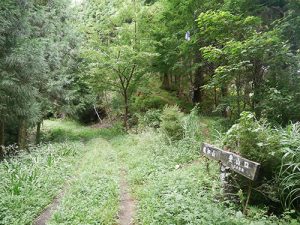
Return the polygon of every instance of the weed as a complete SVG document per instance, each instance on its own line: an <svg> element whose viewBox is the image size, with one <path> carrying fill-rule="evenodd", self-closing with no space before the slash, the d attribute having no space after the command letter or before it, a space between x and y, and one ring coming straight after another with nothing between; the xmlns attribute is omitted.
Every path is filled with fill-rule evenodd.
<svg viewBox="0 0 300 225"><path fill-rule="evenodd" d="M36 148L31 148L29 153L24 152L13 158L5 160L0 163L1 188L0 191L0 218L1 224L27 224L33 221L36 216L42 211L45 206L49 204L62 186L67 178L71 173L75 158L82 152L82 145L79 143L73 142L75 143L66 143L42 145ZM72 152L72 154L66 154L66 152Z"/></svg>
<svg viewBox="0 0 300 225"><path fill-rule="evenodd" d="M244 216L231 202L223 202L221 197L222 189L219 179L219 167L217 163L211 162L210 173L206 172L206 162L199 155L199 150L198 146L201 141L201 137L199 137L199 143L191 137L196 135L192 135L176 142L166 143L163 135L150 129L139 134L132 134L125 136L118 137L112 140L114 147L118 149L120 159L127 165L129 181L132 187L133 194L138 201L138 210L135 222L139 224L213 224L293 224L293 220L287 218L279 219L274 216L267 216L266 209L249 207L249 217Z"/></svg>

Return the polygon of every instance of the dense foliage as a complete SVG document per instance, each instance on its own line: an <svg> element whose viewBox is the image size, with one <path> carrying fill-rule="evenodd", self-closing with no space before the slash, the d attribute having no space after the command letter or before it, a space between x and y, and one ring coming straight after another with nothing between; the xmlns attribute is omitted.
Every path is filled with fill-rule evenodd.
<svg viewBox="0 0 300 225"><path fill-rule="evenodd" d="M76 96L74 89L76 78L75 73L78 67L77 60L77 52L78 38L75 30L69 20L70 16L68 6L66 1L37 1L33 0L19 1L6 0L1 2L0 21L1 25L0 42L0 47L1 51L0 58L0 111L1 115L0 122L1 126L0 133L0 145L10 144L16 142L22 148L26 147L28 128L38 126L37 137L37 143L40 140L39 131L41 123L46 116L50 113L57 113L62 114L71 113L70 105L79 104L75 102Z"/></svg>
<svg viewBox="0 0 300 225"><path fill-rule="evenodd" d="M244 110L255 112L257 118L265 117L273 124L287 125L291 121L296 121L300 118L299 91L299 57L298 53L300 29L298 24L300 5L298 1L227 0L223 2L202 0L174 1L165 0L149 1L90 0L75 2L50 0L40 1L33 0L19 1L10 1L6 0L1 2L1 31L0 35L1 55L1 109L1 145L16 142L23 147L26 143L27 129L36 125L39 131L40 124L47 115L65 116L78 113L78 109L86 109L85 114L77 114L77 118L87 121L92 121L86 117L100 110L100 121L106 114L111 118L121 116L127 129L134 123L135 112L144 112L152 108L161 109L167 104L176 104L187 110L191 109L190 105L198 102L202 113L219 115L236 120Z"/></svg>
<svg viewBox="0 0 300 225"><path fill-rule="evenodd" d="M238 224L250 223L252 219L243 218L229 202L228 210L223 203L218 207L213 203L217 190L221 191L215 179L207 179L192 168L181 172L173 169L198 158L200 141L205 140L218 143L211 133L218 133L220 147L225 147L261 164L260 178L253 184L254 194L251 204L271 206L279 211L269 209L268 214L279 213L285 222L284 215L298 216L299 206L300 84L300 0L79 0L1 0L0 9L0 170L5 183L1 196L0 219L8 223L27 223L31 221L27 208L32 206L36 214L46 202L38 202L34 207L35 195L26 206L21 200L35 191L38 195L49 186L49 180L39 180L42 170L60 184L62 180L58 178L64 168L64 162L73 157L74 150L57 145L53 149L45 145L40 148L44 155L39 153L30 146L45 141L81 141L94 149L85 157L90 166L83 166L79 178L73 182L75 190L67 195L60 213L56 213L50 222L56 225L66 220L81 224L81 215L75 215L77 211L86 210L89 204L94 210L89 221L99 220L97 204L89 199L72 211L72 204L82 190L81 197L87 192L103 203L103 212L108 211L101 223L115 223L117 207L117 171L107 167L98 167L93 155L102 163L110 162L114 167L119 155L128 167L132 167L129 176L132 183L140 185L137 195L141 204L137 221L146 224L183 224L187 223L198 224L205 221ZM70 122L67 132L59 126L41 136L41 127L45 119L50 117L72 117L84 123L99 121L101 128L117 124L111 130L97 131L87 128L82 130ZM96 151L99 136L113 138L110 132L118 134L125 131L138 133L125 136L125 147L119 146L119 139L113 139L119 154L109 145L102 145L113 153ZM248 185L245 179L236 175L231 178L237 182L235 193L242 202ZM15 215L8 214L12 207L10 200L16 200L19 207ZM216 208L217 215L206 214L212 205ZM275 223L273 218L266 217L258 222ZM189 171L201 180L194 185ZM190 196L194 196L206 206L201 207ZM213 117L215 122L205 121L203 115ZM112 191L106 197L102 192L109 187ZM203 186L212 190L207 193L198 189ZM104 176L100 184L95 172ZM23 153L23 148L32 151L32 155ZM89 185L95 187L90 189L84 184L85 178ZM134 146L132 153L127 149L129 145ZM217 131L213 131L214 123L218 123ZM49 202L52 192L44 198ZM55 165L62 162L62 168ZM24 217L16 218L24 212ZM106 201L109 196L113 202ZM143 186L146 181L150 186Z"/></svg>
<svg viewBox="0 0 300 225"><path fill-rule="evenodd" d="M238 152L243 156L256 162L260 162L261 166L259 173L259 178L255 183L255 190L259 192L256 201L259 202L263 199L276 203L280 202L283 209L299 209L299 200L300 196L299 183L299 176L300 172L299 167L299 143L300 139L299 130L299 123L292 124L283 129L273 129L266 121L260 120L256 120L253 114L248 112L243 112L238 124L232 126L230 130L226 134L223 140L223 144L228 148ZM248 185L242 177L236 177L239 188L246 190L244 185Z"/></svg>
<svg viewBox="0 0 300 225"><path fill-rule="evenodd" d="M138 209L136 219L137 224L251 224L296 224L300 222L292 218L293 214L287 213L280 218L273 215L269 216L267 214L268 208L257 207L253 206L249 207L247 217L242 214L242 204L233 204L228 201L224 201L222 194L222 186L219 180L219 171L218 164L212 161L209 166L210 170L207 170L207 162L202 158L199 159L199 140L207 140L207 131L205 126L201 126L201 123L210 123L211 128L217 128L219 125L214 121L192 114L184 117L184 120L198 125L199 135L190 134L190 130L196 130L186 126L181 127L186 135L180 140L170 142L166 141L166 137L163 131L157 130L149 129L137 134L132 134L117 137L112 140L113 146L118 149L121 158L128 169L128 178L132 187L134 195L138 201ZM243 195L239 195L239 201L243 202Z"/></svg>

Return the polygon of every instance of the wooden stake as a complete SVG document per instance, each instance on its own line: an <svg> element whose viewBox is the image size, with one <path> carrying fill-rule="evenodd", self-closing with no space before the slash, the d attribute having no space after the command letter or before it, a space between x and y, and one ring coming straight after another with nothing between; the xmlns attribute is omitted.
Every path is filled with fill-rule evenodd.
<svg viewBox="0 0 300 225"><path fill-rule="evenodd" d="M209 161L207 158L206 163L206 170L208 174L210 174Z"/></svg>
<svg viewBox="0 0 300 225"><path fill-rule="evenodd" d="M245 215L246 215L248 206L252 191L252 181L249 182L248 191L247 198L244 206L243 213Z"/></svg>

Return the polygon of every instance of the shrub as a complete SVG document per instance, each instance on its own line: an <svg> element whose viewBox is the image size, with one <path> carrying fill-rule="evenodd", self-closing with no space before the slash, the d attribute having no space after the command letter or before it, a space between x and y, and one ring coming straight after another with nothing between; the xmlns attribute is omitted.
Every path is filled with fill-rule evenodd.
<svg viewBox="0 0 300 225"><path fill-rule="evenodd" d="M161 111L159 110L148 110L143 116L139 116L139 125L142 127L147 127L158 128L160 127L161 119Z"/></svg>
<svg viewBox="0 0 300 225"><path fill-rule="evenodd" d="M274 88L270 88L267 92L266 101L262 101L262 113L271 123L276 124L287 125L289 122L289 120L296 121L299 119L298 114L300 107L299 101L296 99L295 95L291 95L291 94L285 91L280 91Z"/></svg>
<svg viewBox="0 0 300 225"><path fill-rule="evenodd" d="M226 134L222 144L235 152L237 152L242 156L246 158L257 162L261 164L257 180L253 184L253 194L251 198L252 203L269 205L271 210L277 211L275 212L280 214L280 204L279 197L277 193L277 186L273 179L279 171L282 154L280 148L280 140L278 132L269 125L266 121L262 120L258 121L252 113L248 112L243 112L237 124L233 125ZM235 173L231 175L232 184L234 184L233 188L235 191L242 190L242 193L246 193L249 183L247 179ZM243 196L241 196L243 200Z"/></svg>
<svg viewBox="0 0 300 225"><path fill-rule="evenodd" d="M223 144L234 151L239 153L243 156L249 159L261 163L261 168L260 177L266 177L271 178L276 171L280 165L280 157L281 159L279 137L276 131L269 126L269 124L262 120L257 121L252 113L248 112L243 112L239 120L238 124L233 125L226 134L224 140Z"/></svg>
<svg viewBox="0 0 300 225"><path fill-rule="evenodd" d="M138 111L145 112L151 109L162 109L167 103L168 105L168 101L163 98L164 97L158 96L148 96L144 95L146 96L137 96L133 104L133 108Z"/></svg>
<svg viewBox="0 0 300 225"><path fill-rule="evenodd" d="M183 122L184 138L192 139L195 140L199 139L200 135L200 126L199 122L200 120L198 114L198 105L191 110L191 112L185 118L184 116Z"/></svg>
<svg viewBox="0 0 300 225"><path fill-rule="evenodd" d="M259 177L261 178L256 182L256 189L263 193L274 202L281 202L282 208L285 209L295 209L299 210L300 194L300 123L292 124L285 128L277 129L271 128L271 126L263 120L257 121L252 113L247 112L243 112L238 124L233 125L230 130L226 133L223 144L232 149L239 152L243 156L249 159L261 163L261 167ZM261 201L261 199L256 198L256 200ZM238 181L242 181L239 177ZM260 188L257 188L260 184Z"/></svg>
<svg viewBox="0 0 300 225"><path fill-rule="evenodd" d="M163 111L161 117L161 130L166 136L172 140L178 140L183 138L184 133L184 129L182 125L184 114L182 113L177 105L173 105L175 106L166 106Z"/></svg>

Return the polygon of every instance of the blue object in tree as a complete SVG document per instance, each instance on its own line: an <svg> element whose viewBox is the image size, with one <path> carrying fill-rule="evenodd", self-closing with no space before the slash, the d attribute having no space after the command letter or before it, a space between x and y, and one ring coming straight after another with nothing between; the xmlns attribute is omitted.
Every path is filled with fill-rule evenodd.
<svg viewBox="0 0 300 225"><path fill-rule="evenodd" d="M185 39L188 41L190 41L191 37L190 36L190 32L188 30L185 35Z"/></svg>

